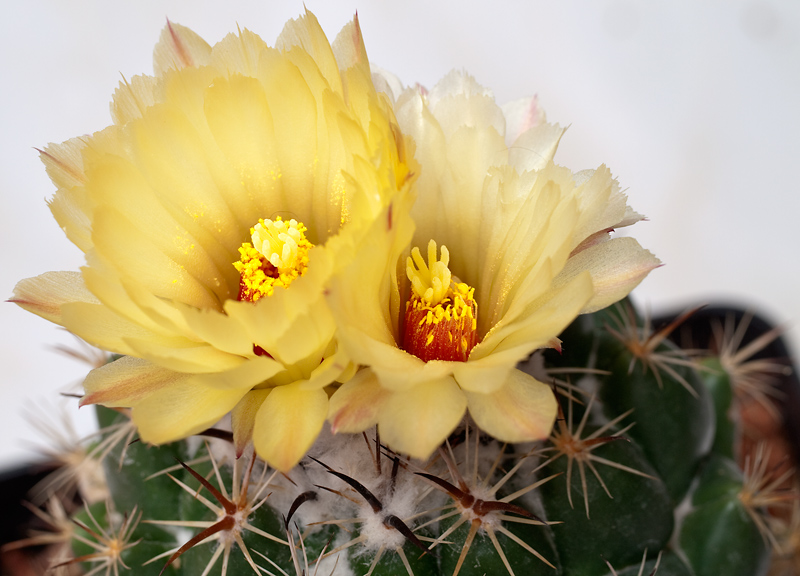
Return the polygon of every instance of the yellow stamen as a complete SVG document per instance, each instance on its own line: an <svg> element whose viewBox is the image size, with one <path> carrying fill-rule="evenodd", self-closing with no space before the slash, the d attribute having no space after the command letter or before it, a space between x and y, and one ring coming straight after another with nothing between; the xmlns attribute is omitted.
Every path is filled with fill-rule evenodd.
<svg viewBox="0 0 800 576"><path fill-rule="evenodd" d="M407 261L407 274L412 286L412 293L406 305L405 326L403 337L403 349L425 361L435 360L466 361L472 348L477 344L477 304L474 299L474 288L458 281L449 271L449 253L445 246L441 246L441 259L436 259L436 241L430 240L428 247L428 259L427 266L421 255L419 249L415 247Z"/></svg>
<svg viewBox="0 0 800 576"><path fill-rule="evenodd" d="M419 248L414 247L407 261L407 275L412 284L412 288L415 294L430 306L434 306L443 300L450 288L451 280L451 273L448 267L449 261L449 252L445 246L441 246L441 260L437 259L436 252L437 246L435 240L430 240L428 247L428 264L426 265L421 255Z"/></svg>
<svg viewBox="0 0 800 576"><path fill-rule="evenodd" d="M295 279L304 274L308 264L308 252L313 246L306 238L305 233L308 228L295 220L283 221L279 215L274 221L261 219L250 231L252 243L245 243L239 248L240 260L233 264L240 274L239 300L255 302L261 297L271 295L276 287L288 287Z"/></svg>

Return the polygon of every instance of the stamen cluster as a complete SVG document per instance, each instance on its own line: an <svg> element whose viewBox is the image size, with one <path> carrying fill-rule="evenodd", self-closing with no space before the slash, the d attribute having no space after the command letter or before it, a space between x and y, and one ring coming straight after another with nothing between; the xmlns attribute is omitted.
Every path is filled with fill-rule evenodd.
<svg viewBox="0 0 800 576"><path fill-rule="evenodd" d="M412 285L412 293L406 305L403 349L427 362L431 360L466 361L472 348L477 344L477 304L474 298L474 288L453 278L449 268L449 253L445 246L441 246L441 259L436 258L436 241L430 240L428 247L428 265L423 261L419 249L415 247L407 263L407 274Z"/></svg>
<svg viewBox="0 0 800 576"><path fill-rule="evenodd" d="M308 266L308 252L313 246L307 239L305 235L307 228L293 219L284 222L279 215L274 221L261 219L250 231L252 243L245 243L239 248L240 260L233 264L240 274L239 300L254 302L264 296L270 296L276 287L286 288L297 278L303 275Z"/></svg>

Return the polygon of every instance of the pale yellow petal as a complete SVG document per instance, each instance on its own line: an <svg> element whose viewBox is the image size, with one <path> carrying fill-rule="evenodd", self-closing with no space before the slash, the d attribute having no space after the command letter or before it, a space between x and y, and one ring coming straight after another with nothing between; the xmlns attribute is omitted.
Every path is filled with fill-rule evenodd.
<svg viewBox="0 0 800 576"><path fill-rule="evenodd" d="M333 433L358 433L370 428L378 423L378 417L382 407L391 397L391 393L380 385L376 375L368 368L363 368L357 372L354 377L338 388L330 399L328 416Z"/></svg>
<svg viewBox="0 0 800 576"><path fill-rule="evenodd" d="M590 236L601 231L609 231L624 220L629 209L626 205L626 196L620 191L619 184L612 176L610 170L602 164L597 170L581 172L575 175L577 186L574 193L579 202L581 217L573 232L573 249Z"/></svg>
<svg viewBox="0 0 800 576"><path fill-rule="evenodd" d="M503 386L498 390L487 395L475 392L464 392L468 400L470 414L480 429L501 441L513 443L541 440L549 435L557 413L557 405L552 390L546 385L537 381L532 377L518 370L512 370Z"/></svg>
<svg viewBox="0 0 800 576"><path fill-rule="evenodd" d="M200 374L207 373L213 373L230 370L245 362L245 358L224 352L206 344L188 342L183 338L158 338L151 337L145 339L141 338L126 337L124 340L138 357L146 358L159 365L176 371Z"/></svg>
<svg viewBox="0 0 800 576"><path fill-rule="evenodd" d="M183 380L161 385L132 406L132 417L142 441L153 444L161 444L174 441L201 432L214 425L238 403L247 390L239 389L221 389L202 386L189 377Z"/></svg>
<svg viewBox="0 0 800 576"><path fill-rule="evenodd" d="M316 17L306 9L305 14L296 19L289 20L285 25L275 44L276 49L288 52L294 52L288 58L293 59L295 55L306 54L319 70L327 82L331 90L339 94L343 93L339 69L333 50ZM296 46L299 50L293 50Z"/></svg>
<svg viewBox="0 0 800 576"><path fill-rule="evenodd" d="M218 349L229 353L244 356L253 355L253 341L237 320L215 310L203 310L176 303L174 308L182 314L185 321L191 331L201 340L208 343Z"/></svg>
<svg viewBox="0 0 800 576"><path fill-rule="evenodd" d="M48 144L40 153L40 158L45 166L48 176L59 189L70 189L74 187L83 185L86 181L86 177L84 173L84 165L82 155L83 150L86 146L85 136L68 140L60 144Z"/></svg>
<svg viewBox="0 0 800 576"><path fill-rule="evenodd" d="M582 313L590 313L604 308L620 300L629 294L652 270L661 265L660 261L650 252L642 248L634 238L623 237L596 244L571 257L566 267L556 280L556 285L561 285L580 272L588 270L591 275L594 288L594 296L583 308Z"/></svg>
<svg viewBox="0 0 800 576"><path fill-rule="evenodd" d="M272 390L272 388L253 390L247 393L233 409L231 412L231 422L233 437L237 458L243 454L248 444L252 441L253 431L257 413L262 404Z"/></svg>
<svg viewBox="0 0 800 576"><path fill-rule="evenodd" d="M87 254L87 266L82 268L82 276L86 286L109 311L134 325L140 327L131 334L121 331L118 336L134 335L134 337L143 334L142 329L161 336L175 336L179 332L169 323L161 323L143 311L132 298L117 270L98 257L96 252L92 251Z"/></svg>
<svg viewBox="0 0 800 576"><path fill-rule="evenodd" d="M123 125L135 119L142 117L147 109L156 103L156 91L160 85L157 78L150 76L138 75L133 77L129 81L123 78L114 94L111 106L111 116L115 124Z"/></svg>
<svg viewBox="0 0 800 576"><path fill-rule="evenodd" d="M50 144L40 152L40 157L49 176L58 189L54 197L48 201L49 208L69 239L80 249L85 252L91 248L91 225L89 217L93 204L82 187L85 182L84 166L82 152L86 145L85 138L74 138L60 144Z"/></svg>
<svg viewBox="0 0 800 576"><path fill-rule="evenodd" d="M552 289L539 299L531 303L524 313L520 315L518 321L501 326L492 332L481 344L480 350L476 346L470 358L488 363L509 360L514 363L522 359L535 349L547 346L550 341L558 336L581 311L592 298L594 291L590 274L584 271L565 284Z"/></svg>
<svg viewBox="0 0 800 576"><path fill-rule="evenodd" d="M340 70L344 70L352 68L366 67L366 71L369 72L369 64L357 14L351 22L347 23L338 34L332 45L333 50Z"/></svg>
<svg viewBox="0 0 800 576"><path fill-rule="evenodd" d="M322 251L315 248L312 252L307 273L293 282L289 289L278 289L268 298L263 298L254 303L229 301L225 303L225 313L238 324L248 339L285 363L292 364L315 355L318 363L334 334L336 327L323 295L323 291L328 274L324 259L319 260L320 266L316 268L314 253Z"/></svg>
<svg viewBox="0 0 800 576"><path fill-rule="evenodd" d="M541 170L547 163L552 161L554 157L561 139L566 129L561 127L557 124L551 124L543 123L529 129L522 133L509 148L509 165L513 166L518 172Z"/></svg>
<svg viewBox="0 0 800 576"><path fill-rule="evenodd" d="M529 130L538 126L546 122L546 115L543 108L539 103L538 98L535 94L533 97L529 97L523 98L509 102L501 106L506 122L506 142L510 148L518 137Z"/></svg>
<svg viewBox="0 0 800 576"><path fill-rule="evenodd" d="M264 384L274 378L283 374L287 370L282 364L269 357L260 356L250 359L246 362L241 363L233 369L225 371L194 375L193 381L208 387L223 390L250 389L260 384Z"/></svg>
<svg viewBox="0 0 800 576"><path fill-rule="evenodd" d="M157 339L165 336L148 329L121 316L108 307L100 304L92 304L84 302L70 302L62 304L61 311L64 326L74 334L92 345L107 351L125 355L134 353L133 348L125 342L125 338Z"/></svg>
<svg viewBox="0 0 800 576"><path fill-rule="evenodd" d="M124 357L89 373L84 383L86 394L81 401L81 405L100 404L112 407L131 407L134 421L139 429L142 440L149 443L159 444L176 440L201 431L211 426L234 407L260 377L255 368L262 368L262 374L270 374L270 359L264 359L260 366L249 362L246 368L220 374L206 375L195 375L172 371L137 358Z"/></svg>
<svg viewBox="0 0 800 576"><path fill-rule="evenodd" d="M93 370L88 374L83 384L85 394L81 400L81 406L92 404L100 404L111 407L129 407L140 401L148 395L154 393L162 386L168 386L186 381L189 375L175 372L155 365L143 359L126 356Z"/></svg>
<svg viewBox="0 0 800 576"><path fill-rule="evenodd" d="M253 432L253 440L257 453L272 466L283 472L287 472L297 464L311 446L321 430L328 412L328 397L324 389L304 390L296 384L275 387L264 401L257 414Z"/></svg>
<svg viewBox="0 0 800 576"><path fill-rule="evenodd" d="M97 253L120 270L124 270L129 277L134 278L158 297L174 300L200 308L218 308L219 300L214 293L216 288L212 282L206 283L193 274L179 261L190 259L191 254L184 257L177 252L175 246L159 242L149 233L155 229L149 227L145 230L140 230L124 215L115 209L105 207L95 212L93 236ZM134 243L137 250L130 250L130 243Z"/></svg>
<svg viewBox="0 0 800 576"><path fill-rule="evenodd" d="M394 392L389 400L381 404L379 419L379 429L382 441L395 450L416 458L427 459L457 426L465 413L467 402L466 397L452 378L452 377L426 383L401 392Z"/></svg>
<svg viewBox="0 0 800 576"><path fill-rule="evenodd" d="M257 73L260 58L269 49L266 43L257 35L247 29L242 29L239 34L229 34L219 42L212 47L209 65L215 69L226 72L229 77L238 74L254 77Z"/></svg>
<svg viewBox="0 0 800 576"><path fill-rule="evenodd" d="M298 382L299 388L307 390L321 388L326 386L335 380L343 381L345 376L352 373L355 369L354 365L350 362L349 358L343 349L340 348L319 363L318 359L314 358L315 367L310 372L310 376L302 381Z"/></svg>
<svg viewBox="0 0 800 576"><path fill-rule="evenodd" d="M132 142L131 167L121 163L116 170L124 174L111 174L122 180L107 192L116 196L108 199L116 208L124 201L129 218L141 228L146 228L140 217L143 208L152 214L152 234L155 241L174 252L174 258L210 284L218 283L228 289L236 280L229 270L231 260L237 257L236 251L254 220L241 221L225 200L221 184L227 184L231 170L223 165L225 158L217 151L203 112L203 95L209 82L216 81L204 70L191 70L176 76L173 82L166 82L169 101L149 109L144 117L130 125L127 133ZM227 292L219 291L220 297L227 297ZM131 197L131 191L138 191L139 195ZM163 231L155 227L165 226Z"/></svg>
<svg viewBox="0 0 800 576"><path fill-rule="evenodd" d="M514 369L516 362L509 354L505 355L492 354L470 360L464 363L454 363L453 374L460 387L466 391L489 393L493 392L502 387L507 378L510 371ZM518 351L519 362L530 354L530 352Z"/></svg>
<svg viewBox="0 0 800 576"><path fill-rule="evenodd" d="M501 109L495 102L491 91L477 83L473 77L460 70L452 70L433 87L428 95L428 101L432 111L447 137L451 137L456 131L465 127L474 127L480 130L491 128L493 132L501 135L501 147L505 147L502 137L505 133L506 123Z"/></svg>
<svg viewBox="0 0 800 576"><path fill-rule="evenodd" d="M86 287L79 272L48 272L38 276L22 280L15 286L13 296L8 300L27 310L57 324L63 325L61 308L63 304L73 302L84 302L90 304L99 304L98 300Z"/></svg>
<svg viewBox="0 0 800 576"><path fill-rule="evenodd" d="M168 21L166 26L162 31L159 41L153 51L154 69L157 76L161 76L171 69L179 69L194 66L200 66L208 63L211 53L211 47L198 35L186 27Z"/></svg>

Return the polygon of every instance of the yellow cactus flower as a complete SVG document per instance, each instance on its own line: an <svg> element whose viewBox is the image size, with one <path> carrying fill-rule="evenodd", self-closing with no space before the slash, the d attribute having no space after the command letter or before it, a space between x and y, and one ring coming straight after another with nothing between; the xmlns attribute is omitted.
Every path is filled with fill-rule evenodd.
<svg viewBox="0 0 800 576"><path fill-rule="evenodd" d="M480 428L504 442L532 441L548 436L556 415L556 403L549 386L516 369L516 364L538 348L558 346L558 335L578 314L599 310L623 297L660 262L631 238L609 238L610 231L642 219L630 209L607 167L575 174L552 161L564 129L546 123L535 99L515 102L501 110L491 94L466 74L453 72L429 92L413 88L398 94L394 110L402 130L414 139L421 170L413 213L415 228L374 228L364 241L365 250L383 244L388 259L382 268L370 260L354 259L335 281L329 294L340 329L340 342L354 360L365 367L331 397L329 418L335 432L354 432L379 424L381 439L396 450L425 459L461 421L467 411ZM392 96L398 83L384 76L374 81Z"/></svg>
<svg viewBox="0 0 800 576"><path fill-rule="evenodd" d="M68 238L87 255L82 272L51 272L18 283L12 301L102 348L125 356L88 374L82 403L130 408L143 441L160 444L203 431L231 411L236 445L240 453L251 438L259 454L281 471L294 467L316 438L328 414L327 386L352 374L352 365L335 340L335 325L324 296L328 281L375 219L389 228L394 202L409 192L411 172L389 100L375 91L357 19L347 24L331 46L312 13L287 23L273 49L247 29L228 36L212 47L187 28L169 22L154 51L154 76L137 76L121 83L112 100L113 125L93 135L49 146L40 155L58 190L49 206Z"/></svg>

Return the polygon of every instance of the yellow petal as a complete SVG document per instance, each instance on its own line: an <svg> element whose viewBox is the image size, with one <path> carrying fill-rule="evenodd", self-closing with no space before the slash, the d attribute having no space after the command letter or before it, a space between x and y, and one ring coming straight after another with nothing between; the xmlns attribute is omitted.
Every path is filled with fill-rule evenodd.
<svg viewBox="0 0 800 576"><path fill-rule="evenodd" d="M557 124L551 124L543 123L524 131L509 149L509 164L519 172L541 170L549 162L553 160L562 136L566 129L561 127Z"/></svg>
<svg viewBox="0 0 800 576"><path fill-rule="evenodd" d="M506 120L506 143L511 147L514 142L523 134L529 130L538 126L546 122L546 115L544 110L538 101L538 97L534 95L509 102L501 106Z"/></svg>
<svg viewBox="0 0 800 576"><path fill-rule="evenodd" d="M86 145L86 138L74 138L59 144L49 144L40 154L40 158L45 166L48 175L58 188L68 190L84 184L86 180L83 161L82 152Z"/></svg>
<svg viewBox="0 0 800 576"><path fill-rule="evenodd" d="M194 381L206 386L223 390L249 389L263 383L285 371L285 366L271 358L262 356L249 359L230 370L204 374L194 374Z"/></svg>
<svg viewBox="0 0 800 576"><path fill-rule="evenodd" d="M205 64L209 61L211 53L211 47L198 35L186 27L168 21L154 50L154 68L156 75L161 76L171 69L179 69L194 66L200 66Z"/></svg>
<svg viewBox="0 0 800 576"><path fill-rule="evenodd" d="M111 106L111 116L115 124L123 125L135 119L142 117L146 110L156 102L156 91L158 87L158 79L151 76L136 75L129 81L124 78L115 91Z"/></svg>
<svg viewBox="0 0 800 576"><path fill-rule="evenodd" d="M501 388L493 393L487 394L472 392L465 392L468 401L470 414L480 429L488 433L499 440L512 443L540 440L549 435L557 413L557 404L552 391L548 386L537 381L532 377L518 370L513 370Z"/></svg>
<svg viewBox="0 0 800 576"><path fill-rule="evenodd" d="M330 44L316 17L306 9L305 14L299 18L288 21L276 41L275 47L280 50L294 52L288 55L290 59L306 53L319 69L329 86L331 90L339 94L343 93L339 67ZM298 46L301 50L291 50Z"/></svg>
<svg viewBox="0 0 800 576"><path fill-rule="evenodd" d="M379 419L379 429L382 441L395 450L416 458L427 459L455 428L461 420L467 407L466 397L452 378L448 378L423 384L401 392L394 392L390 399L381 404Z"/></svg>
<svg viewBox="0 0 800 576"><path fill-rule="evenodd" d="M283 472L287 472L296 465L311 446L321 430L328 411L328 396L323 389L306 390L295 384L275 387L264 401L257 414L253 432L253 440L257 453L272 466Z"/></svg>
<svg viewBox="0 0 800 576"><path fill-rule="evenodd" d="M256 34L245 28L241 30L239 34L229 34L219 42L212 47L209 65L218 70L227 72L228 77L238 74L246 76L256 76L260 57L269 49L266 43Z"/></svg>
<svg viewBox="0 0 800 576"><path fill-rule="evenodd" d="M243 454L248 445L252 440L253 433L257 412L266 398L273 389L259 389L248 392L234 408L231 412L231 421L235 448L237 459Z"/></svg>
<svg viewBox="0 0 800 576"><path fill-rule="evenodd" d="M480 348L480 354L475 358L486 362L503 361L503 356L507 355L506 360L515 363L534 350L538 348L547 346L550 341L558 336L580 312L592 298L594 291L590 274L584 272L571 279L568 283L555 287L539 299L531 303L518 320L492 332L481 344L485 346ZM479 351L479 345L473 349L473 354Z"/></svg>
<svg viewBox="0 0 800 576"><path fill-rule="evenodd" d="M620 192L619 185L613 178L609 169L602 164L597 170L589 170L581 172L575 175L577 186L574 193L579 202L580 208L580 219L574 230L573 237L573 249L586 238L600 231L609 230L625 219L627 207L625 195Z"/></svg>
<svg viewBox="0 0 800 576"><path fill-rule="evenodd" d="M146 358L166 368L180 372L199 373L213 373L230 370L245 362L245 358L226 353L206 344L189 343L184 338L169 338L157 339L152 336L146 339L140 338L125 338L125 343L129 345L135 355L139 357Z"/></svg>
<svg viewBox="0 0 800 576"><path fill-rule="evenodd" d="M174 308L182 314L186 323L197 338L225 352L242 356L250 356L253 352L253 340L248 335L240 323L226 314L222 314L214 310L202 310L189 306L176 303Z"/></svg>
<svg viewBox="0 0 800 576"><path fill-rule="evenodd" d="M236 405L255 383L270 375L277 363L266 358L249 362L238 369L224 373L205 375L189 374L172 371L137 358L125 357L90 372L84 383L86 394L81 401L81 405L100 404L112 407L130 407L142 440L154 444L169 442L197 433L213 425Z"/></svg>
<svg viewBox="0 0 800 576"><path fill-rule="evenodd" d="M93 239L97 253L116 268L124 272L129 278L134 278L156 296L185 303L200 308L217 308L220 299L213 294L218 288L210 281L204 282L205 278L200 279L191 272L197 272L198 276L205 276L206 270L193 270L180 261L188 262L192 255L183 256L173 244L159 242L158 238L151 235L152 227L140 229L130 221L128 217L115 209L104 207L95 211L94 220ZM207 262L204 257L198 264L203 267ZM136 250L130 250L130 243L136 244Z"/></svg>
<svg viewBox="0 0 800 576"><path fill-rule="evenodd" d="M375 374L367 367L357 372L354 377L337 389L330 399L329 418L333 433L358 433L372 427L378 423L378 418L382 405L390 399L391 393L387 390L382 388Z"/></svg>
<svg viewBox="0 0 800 576"><path fill-rule="evenodd" d="M175 383L184 382L190 375L178 373L155 365L145 360L126 356L91 371L83 382L85 393L80 405L101 404L111 407L130 407L148 395L155 392L163 385L169 386Z"/></svg>
<svg viewBox="0 0 800 576"><path fill-rule="evenodd" d="M79 272L48 272L36 277L22 280L14 287L14 294L9 301L52 322L63 325L61 306L69 302L85 302L91 304L99 304L97 298L87 289Z"/></svg>
<svg viewBox="0 0 800 576"><path fill-rule="evenodd" d="M149 330L138 324L129 321L106 306L81 302L71 302L61 305L61 311L64 325L74 334L89 343L102 349L115 353L127 355L134 352L133 348L126 342L126 338L155 339L165 338L162 334Z"/></svg>
<svg viewBox="0 0 800 576"><path fill-rule="evenodd" d="M237 389L221 389L202 386L189 377L183 380L168 383L162 383L132 406L132 417L138 429L140 437L145 443L160 444L174 441L200 432L214 425L238 403L247 390Z"/></svg>
<svg viewBox="0 0 800 576"><path fill-rule="evenodd" d="M334 41L332 46L339 68L343 70L367 66L365 71L369 72L369 65L357 14L356 14L353 20L345 25L339 33Z"/></svg>
<svg viewBox="0 0 800 576"><path fill-rule="evenodd" d="M620 300L629 294L652 270L661 265L660 261L650 252L642 248L634 238L623 237L609 240L592 246L571 257L565 268L556 280L560 286L580 272L588 270L591 275L594 288L594 296L584 307L580 313L590 313L604 308Z"/></svg>

